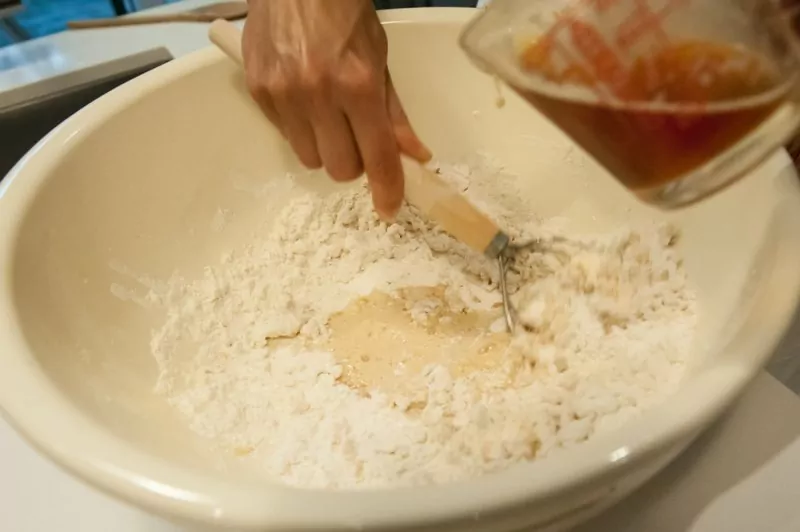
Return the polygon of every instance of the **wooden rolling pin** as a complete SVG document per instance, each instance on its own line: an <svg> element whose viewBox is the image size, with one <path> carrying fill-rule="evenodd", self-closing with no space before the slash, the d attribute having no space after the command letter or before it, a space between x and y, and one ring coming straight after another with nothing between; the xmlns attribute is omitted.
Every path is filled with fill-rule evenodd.
<svg viewBox="0 0 800 532"><path fill-rule="evenodd" d="M211 22L218 19L229 20L234 20L246 17L248 12L248 4L244 1L232 1L213 4L182 12L174 13L153 14L149 15L145 14L129 17L106 18L69 21L66 25L71 29L85 29L163 23L188 22Z"/></svg>
<svg viewBox="0 0 800 532"><path fill-rule="evenodd" d="M474 206L460 193L441 179L437 174L410 158L401 156L405 179L405 198L426 216L436 221L450 234L476 251L485 254L491 258L496 258L508 245L508 237L492 220ZM239 66L243 65L241 46L241 34L235 26L223 20L217 20L212 23L209 29L209 38L217 47Z"/></svg>

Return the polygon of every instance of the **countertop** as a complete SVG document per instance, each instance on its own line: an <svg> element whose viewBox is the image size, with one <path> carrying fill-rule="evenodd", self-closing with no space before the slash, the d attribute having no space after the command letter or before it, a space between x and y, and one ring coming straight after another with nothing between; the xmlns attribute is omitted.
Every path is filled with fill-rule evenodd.
<svg viewBox="0 0 800 532"><path fill-rule="evenodd" d="M72 30L10 46L0 49L0 99L3 92L24 85L161 46L166 47L174 57L178 57L209 45L206 24L192 23L173 23L87 30ZM150 10L147 13L180 11L214 3L214 0L186 0Z"/></svg>

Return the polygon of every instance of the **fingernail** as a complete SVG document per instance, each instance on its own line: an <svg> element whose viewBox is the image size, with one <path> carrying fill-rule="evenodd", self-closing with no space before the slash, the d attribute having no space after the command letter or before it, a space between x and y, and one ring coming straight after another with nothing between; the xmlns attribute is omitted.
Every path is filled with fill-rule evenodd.
<svg viewBox="0 0 800 532"><path fill-rule="evenodd" d="M429 162L433 157L433 155L431 151L426 147L422 145L419 153L420 157L421 155L420 162L425 163Z"/></svg>
<svg viewBox="0 0 800 532"><path fill-rule="evenodd" d="M397 215L399 211L399 207L392 212L385 209L378 209L377 212L380 219L384 222L388 224L393 223L396 219Z"/></svg>

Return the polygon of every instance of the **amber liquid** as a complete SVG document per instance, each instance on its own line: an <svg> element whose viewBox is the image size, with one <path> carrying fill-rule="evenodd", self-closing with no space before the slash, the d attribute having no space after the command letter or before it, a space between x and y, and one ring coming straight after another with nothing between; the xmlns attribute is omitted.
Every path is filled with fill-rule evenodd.
<svg viewBox="0 0 800 532"><path fill-rule="evenodd" d="M551 84L582 88L596 98L569 97L570 91L539 91L515 87L516 91L570 136L629 189L643 194L688 174L724 151L743 138L773 113L786 97L786 91L781 90L777 73L764 58L739 48L713 42L686 42L668 46L649 56L637 59L621 78L617 72L613 87L604 82L601 73L589 71L586 67L573 67L556 71L540 44L531 45L520 56L521 65L526 71L537 74Z"/></svg>

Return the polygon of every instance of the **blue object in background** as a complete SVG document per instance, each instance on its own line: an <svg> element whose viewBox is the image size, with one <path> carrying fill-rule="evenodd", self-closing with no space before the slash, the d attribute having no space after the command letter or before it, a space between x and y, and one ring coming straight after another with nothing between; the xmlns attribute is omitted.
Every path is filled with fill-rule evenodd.
<svg viewBox="0 0 800 532"><path fill-rule="evenodd" d="M13 17L21 27L25 29L33 39L66 30L66 22L70 20L112 17L116 15L112 6L111 0L23 0L23 10ZM0 30L0 47L12 43L11 38ZM179 0L165 0L165 3L171 3Z"/></svg>
<svg viewBox="0 0 800 532"><path fill-rule="evenodd" d="M23 0L24 9L13 18L32 38L45 36L65 30L67 21L81 19L113 17L115 14L111 0ZM476 6L476 0L375 0L376 6L382 8L445 6L472 7ZM0 47L13 43L10 36L0 30ZM135 3L128 1L128 7L132 10ZM172 3L180 0L165 0L164 3Z"/></svg>

